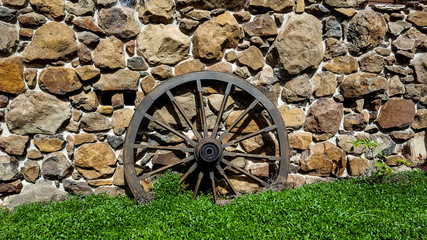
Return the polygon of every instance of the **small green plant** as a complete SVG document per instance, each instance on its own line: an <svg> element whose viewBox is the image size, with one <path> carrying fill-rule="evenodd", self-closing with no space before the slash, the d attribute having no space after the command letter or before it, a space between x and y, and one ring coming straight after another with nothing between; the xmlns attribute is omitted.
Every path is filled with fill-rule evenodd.
<svg viewBox="0 0 427 240"><path fill-rule="evenodd" d="M180 175L171 171L172 170L167 170L160 178L155 181L153 188L153 190L155 194L156 199L161 199L168 198L172 196L175 196L183 191L184 187L184 185L179 183Z"/></svg>
<svg viewBox="0 0 427 240"><path fill-rule="evenodd" d="M375 166L379 168L374 174L375 175L380 176L385 174L389 174L394 172L391 167L387 165L387 163L388 157L383 154L382 151L378 150L377 151L381 158L375 159L376 163ZM370 151L375 151L378 146L379 149L380 145L375 141L371 141L370 139L360 139L351 142L347 142L353 144L349 151L353 151L360 146L362 146ZM409 162L403 159L393 159L393 161L395 161L397 165L409 165Z"/></svg>

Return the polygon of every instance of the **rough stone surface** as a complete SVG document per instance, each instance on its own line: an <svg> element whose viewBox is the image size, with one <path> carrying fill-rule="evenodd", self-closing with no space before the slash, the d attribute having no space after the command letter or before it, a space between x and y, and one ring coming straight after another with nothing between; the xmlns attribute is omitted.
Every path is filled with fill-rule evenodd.
<svg viewBox="0 0 427 240"><path fill-rule="evenodd" d="M77 50L77 44L75 38L75 34L73 30L65 24L57 22L48 22L36 30L33 38L29 45L23 50L22 56L25 62L42 61L51 61L64 60L67 56L75 54Z"/></svg>
<svg viewBox="0 0 427 240"><path fill-rule="evenodd" d="M384 68L384 66L385 62L383 57L379 55L372 52L365 53L367 54L362 55L359 61L361 71L365 72L376 73L380 73Z"/></svg>
<svg viewBox="0 0 427 240"><path fill-rule="evenodd" d="M423 131L419 132L411 139L405 144L403 149L402 152L404 157L411 163L410 166L411 167L415 166L419 166L425 163L427 158L427 146L426 131Z"/></svg>
<svg viewBox="0 0 427 240"><path fill-rule="evenodd" d="M45 23L46 23L47 19L42 15L34 12L29 12L31 13L26 13L19 16L18 17L17 19L22 25L27 26L39 26Z"/></svg>
<svg viewBox="0 0 427 240"><path fill-rule="evenodd" d="M55 187L52 182L44 179L40 179L34 184L24 186L20 194L18 195L11 196L5 201L5 205L10 209L22 204L27 203L36 202L59 201L63 201L68 197L66 192Z"/></svg>
<svg viewBox="0 0 427 240"><path fill-rule="evenodd" d="M399 128L404 128L410 126L416 114L415 109L415 105L412 100L404 99L398 99L394 98L389 100L381 107L379 115L377 120L382 129Z"/></svg>
<svg viewBox="0 0 427 240"><path fill-rule="evenodd" d="M373 48L379 45L383 40L385 36L387 29L386 23L384 17L379 13L375 12L371 10L362 10L357 13L352 19L349 24L347 32L347 38L349 42L349 49L353 52L358 52Z"/></svg>
<svg viewBox="0 0 427 240"><path fill-rule="evenodd" d="M29 141L29 137L27 136L23 136L12 134L12 135L5 137L0 137L0 147L7 153L13 155L23 155L25 151L27 144Z"/></svg>
<svg viewBox="0 0 427 240"><path fill-rule="evenodd" d="M231 13L228 11L200 25L196 30L193 37L193 50L192 52L195 58L199 58L206 61L219 60L223 57L224 52L226 48L235 48L239 42L244 36L243 31Z"/></svg>
<svg viewBox="0 0 427 240"><path fill-rule="evenodd" d="M339 40L333 38L329 38L325 40L325 53L324 58L325 60L329 60L336 57L344 55L347 53L347 44Z"/></svg>
<svg viewBox="0 0 427 240"><path fill-rule="evenodd" d="M301 159L301 170L308 172L309 175L320 176L327 176L331 175L336 176L341 176L346 168L346 163L345 152L333 144L329 142L324 142L309 146L309 148L303 152Z"/></svg>
<svg viewBox="0 0 427 240"><path fill-rule="evenodd" d="M113 185L118 186L125 186L126 183L125 182L124 168L123 165L118 165L120 166L117 166L113 179Z"/></svg>
<svg viewBox="0 0 427 240"><path fill-rule="evenodd" d="M303 75L298 77L286 83L283 89L282 94L282 100L286 103L298 102L310 98L310 97L312 93L312 87L309 81L309 77L305 74Z"/></svg>
<svg viewBox="0 0 427 240"><path fill-rule="evenodd" d="M412 128L416 130L419 130L427 128L427 109L419 109L416 114L413 122L412 123Z"/></svg>
<svg viewBox="0 0 427 240"><path fill-rule="evenodd" d="M348 166L347 164L347 169L350 175L353 176L360 176L364 174L365 173L368 166L368 160L363 158L352 156L348 156L347 158Z"/></svg>
<svg viewBox="0 0 427 240"><path fill-rule="evenodd" d="M365 151L365 157L369 158L370 159L379 158L380 156L378 152L379 151L381 151L385 156L389 156L395 154L396 146L396 145L390 137L391 136L381 133L374 133L376 134L372 134L369 136L369 140L377 142L379 146L373 151Z"/></svg>
<svg viewBox="0 0 427 240"><path fill-rule="evenodd" d="M129 69L134 70L140 71L144 71L148 69L148 66L144 59L142 57L136 56L138 57L135 57L127 59L127 65Z"/></svg>
<svg viewBox="0 0 427 240"><path fill-rule="evenodd" d="M70 99L71 102L76 108L81 109L87 111L94 111L98 108L99 104L99 101L97 96L95 92L93 91L92 91L88 93L82 92L76 95L71 96Z"/></svg>
<svg viewBox="0 0 427 240"><path fill-rule="evenodd" d="M141 6L138 9L139 17L144 24L154 23L158 23L169 24L173 22L175 9L175 2L172 0L159 0L155 1L147 1L141 2Z"/></svg>
<svg viewBox="0 0 427 240"><path fill-rule="evenodd" d="M74 25L79 28L86 30L88 30L95 33L104 34L104 31L94 23L90 17L84 17L82 18L77 18L72 21L73 25Z"/></svg>
<svg viewBox="0 0 427 240"><path fill-rule="evenodd" d="M7 22L11 22L16 18L17 12L16 10L11 9L1 6L0 9L0 20L3 21Z"/></svg>
<svg viewBox="0 0 427 240"><path fill-rule="evenodd" d="M97 35L91 32L87 31L82 31L84 32L79 32L77 36L77 39L81 42L88 46L95 46L99 43L100 39Z"/></svg>
<svg viewBox="0 0 427 240"><path fill-rule="evenodd" d="M74 168L72 162L61 152L55 152L47 155L42 162L41 173L45 179L56 180L60 180L70 176L73 171Z"/></svg>
<svg viewBox="0 0 427 240"><path fill-rule="evenodd" d="M100 76L100 69L99 69L92 65L84 65L86 66L77 67L75 70L75 71L82 81L87 81L95 79Z"/></svg>
<svg viewBox="0 0 427 240"><path fill-rule="evenodd" d="M187 73L195 71L199 71L204 70L205 66L199 59L193 59L183 62L182 62L175 66L175 74L176 76Z"/></svg>
<svg viewBox="0 0 427 240"><path fill-rule="evenodd" d="M92 143L96 141L96 136L93 134L81 133L83 134L76 134L74 137L74 142L76 146L83 145L81 144L88 143Z"/></svg>
<svg viewBox="0 0 427 240"><path fill-rule="evenodd" d="M45 152L54 152L58 151L62 149L65 143L64 139L62 135L46 135L38 134L34 136L34 144L40 151Z"/></svg>
<svg viewBox="0 0 427 240"><path fill-rule="evenodd" d="M315 133L329 133L335 135L340 127L341 121L343 117L343 105L340 103L336 103L333 99L327 98L321 98L314 102L310 107L307 113L306 123L305 126L305 130Z"/></svg>
<svg viewBox="0 0 427 240"><path fill-rule="evenodd" d="M283 107L279 107L279 112L280 112L285 124L287 128L300 129L303 125L305 122L305 113L303 109L295 107L287 106L281 106Z"/></svg>
<svg viewBox="0 0 427 240"><path fill-rule="evenodd" d="M116 7L112 7L114 8L101 9L98 14L98 22L100 27L108 34L113 35L117 37L126 39L134 37L139 33L140 29L140 25L138 20L134 16L134 10L126 7L122 8Z"/></svg>
<svg viewBox="0 0 427 240"><path fill-rule="evenodd" d="M26 88L23 77L24 71L24 67L23 62L21 57L11 57L7 58L0 59L0 92L15 94L19 94L25 92Z"/></svg>
<svg viewBox="0 0 427 240"><path fill-rule="evenodd" d="M12 194L16 194L21 192L23 186L21 180L20 181L19 179L12 182L0 182L0 196L5 195Z"/></svg>
<svg viewBox="0 0 427 240"><path fill-rule="evenodd" d="M125 90L136 91L138 87L138 81L140 77L139 73L137 72L125 69L121 69L113 73L107 74L102 74L100 80L96 82L93 86L94 90L105 91L112 91Z"/></svg>
<svg viewBox="0 0 427 240"><path fill-rule="evenodd" d="M217 71L229 73L231 74L233 70L231 64L227 62L219 62L207 68L206 70L215 71Z"/></svg>
<svg viewBox="0 0 427 240"><path fill-rule="evenodd" d="M401 94L405 94L405 87L403 83L402 83L397 75L394 76L388 80L387 84L387 88L386 91L388 96L392 96Z"/></svg>
<svg viewBox="0 0 427 240"><path fill-rule="evenodd" d="M327 63L324 67L324 69L338 74L350 74L358 71L358 65L356 59L348 55L344 56L340 56L333 59Z"/></svg>
<svg viewBox="0 0 427 240"><path fill-rule="evenodd" d="M90 144L85 144L83 145L75 151L75 164L77 169L82 176L87 179L95 179L111 177L116 169L111 166L115 166L116 162L116 157L113 151L107 143L92 143Z"/></svg>
<svg viewBox="0 0 427 240"><path fill-rule="evenodd" d="M62 181L63 186L66 191L71 193L75 195L90 195L94 192L93 191L89 185L85 182L79 182L68 179L66 179Z"/></svg>
<svg viewBox="0 0 427 240"><path fill-rule="evenodd" d="M275 11L276 12L287 12L291 10L294 5L294 1L292 0L250 0L249 5L251 8L261 10L265 9L266 11L271 10Z"/></svg>
<svg viewBox="0 0 427 240"><path fill-rule="evenodd" d="M239 54L237 59L238 63L246 66L255 71L256 71L264 67L265 63L262 53L258 48L254 46L250 46L249 48L243 51Z"/></svg>
<svg viewBox="0 0 427 240"><path fill-rule="evenodd" d="M338 83L337 82L335 75L329 72L322 72L314 75L312 79L313 83L313 93L315 97L321 97L330 96L334 94Z"/></svg>
<svg viewBox="0 0 427 240"><path fill-rule="evenodd" d="M325 6L337 8L360 8L366 6L368 2L368 0L344 0L346 1L338 0L325 0L324 2Z"/></svg>
<svg viewBox="0 0 427 240"><path fill-rule="evenodd" d="M58 130L71 116L71 112L69 104L64 102L49 94L40 92L25 92L10 102L10 109L6 117L6 122L9 130L17 134L21 135L42 133L49 134L55 134Z"/></svg>
<svg viewBox="0 0 427 240"><path fill-rule="evenodd" d="M321 22L314 16L308 14L306 15L294 15L290 16L286 24L281 29L273 45L273 49L272 54L278 56L279 64L282 69L293 75L298 74L305 70L311 70L317 68L323 59L324 51L322 41L322 35Z"/></svg>
<svg viewBox="0 0 427 240"><path fill-rule="evenodd" d="M94 194L108 194L106 195L112 196L125 195L125 189L114 186L99 186L101 187L97 187L94 191Z"/></svg>
<svg viewBox="0 0 427 240"><path fill-rule="evenodd" d="M294 132L290 134L289 135L289 143L292 148L302 150L306 150L312 141L312 135L311 133L303 132Z"/></svg>
<svg viewBox="0 0 427 240"><path fill-rule="evenodd" d="M41 159L43 156L39 150L35 149L30 149L32 150L28 150L27 154L27 158L29 159L33 159L38 160L36 159Z"/></svg>
<svg viewBox="0 0 427 240"><path fill-rule="evenodd" d="M408 140L416 135L412 129L405 129L407 130L394 131L389 134L390 136L393 140L404 141Z"/></svg>
<svg viewBox="0 0 427 240"><path fill-rule="evenodd" d="M26 161L23 167L21 167L20 171L25 180L34 184L39 177L40 175L40 168L39 164L35 161L31 160L27 160L29 161Z"/></svg>
<svg viewBox="0 0 427 240"><path fill-rule="evenodd" d="M11 157L1 152L0 157L0 181L7 181L14 180L20 177L19 168L18 170L19 165L19 161L14 157Z"/></svg>
<svg viewBox="0 0 427 240"><path fill-rule="evenodd" d="M427 12L421 11L417 11L410 14L409 15L407 19L410 22L419 27L426 27L427 25Z"/></svg>
<svg viewBox="0 0 427 240"><path fill-rule="evenodd" d="M420 55L419 55L411 61L411 65L414 67L416 75L416 78L419 83L422 83L427 84L427 53L425 53Z"/></svg>
<svg viewBox="0 0 427 240"><path fill-rule="evenodd" d="M161 25L156 25L150 24L144 28L144 29L138 36L136 40L137 46L137 53L142 56L151 64L157 65L158 64L176 64L181 61L188 58L189 54L190 44L191 41L189 37L182 33L177 26L167 25L159 24Z"/></svg>
<svg viewBox="0 0 427 240"><path fill-rule="evenodd" d="M415 27L411 28L403 34L402 34L398 37L392 43L392 48L398 50L410 51L414 53L418 50L424 49L427 48L427 36L415 28L413 28Z"/></svg>
<svg viewBox="0 0 427 240"><path fill-rule="evenodd" d="M119 68L125 68L126 66L124 50L124 43L119 39L113 36L106 39L102 39L95 49L93 53L95 66L102 68L116 69Z"/></svg>
<svg viewBox="0 0 427 240"><path fill-rule="evenodd" d="M92 132L105 131L110 129L110 120L105 116L99 113L95 112L91 112L91 113L84 114L80 122L80 127L87 132Z"/></svg>
<svg viewBox="0 0 427 240"><path fill-rule="evenodd" d="M31 5L33 5L36 10L50 18L60 18L64 16L65 14L65 0L30 0Z"/></svg>
<svg viewBox="0 0 427 240"><path fill-rule="evenodd" d="M335 38L340 39L342 36L342 27L339 21L338 21L334 16L327 19L326 20L324 26L324 35L329 38Z"/></svg>
<svg viewBox="0 0 427 240"><path fill-rule="evenodd" d="M370 94L380 91L384 91L386 87L387 82L385 78L371 73L356 73L346 76L340 87L340 93L346 98L359 98L364 96Z"/></svg>
<svg viewBox="0 0 427 240"><path fill-rule="evenodd" d="M121 109L114 112L112 117L111 124L113 128L114 133L117 135L122 135L125 131L129 124L134 112L135 111L129 108L124 108L126 109Z"/></svg>
<svg viewBox="0 0 427 240"><path fill-rule="evenodd" d="M44 69L41 73L39 77L39 84L40 88L50 93L59 95L63 95L79 90L82 86L73 68L57 67L49 67L51 68Z"/></svg>
<svg viewBox="0 0 427 240"><path fill-rule="evenodd" d="M367 111L366 111L362 113L354 113L348 114L344 116L344 129L350 131L362 131L365 129L369 122L369 115Z"/></svg>
<svg viewBox="0 0 427 240"><path fill-rule="evenodd" d="M95 2L92 0L77 0L79 1L74 3L72 2L67 2L66 6L66 10L70 13L75 14L73 15L79 16L91 14L93 14L95 10Z"/></svg>
<svg viewBox="0 0 427 240"><path fill-rule="evenodd" d="M253 20L253 21L246 23L243 25L243 29L247 35L251 36L262 36L260 37L268 36L272 36L277 35L277 27L275 22L273 18L270 14L265 14L261 15L257 15Z"/></svg>

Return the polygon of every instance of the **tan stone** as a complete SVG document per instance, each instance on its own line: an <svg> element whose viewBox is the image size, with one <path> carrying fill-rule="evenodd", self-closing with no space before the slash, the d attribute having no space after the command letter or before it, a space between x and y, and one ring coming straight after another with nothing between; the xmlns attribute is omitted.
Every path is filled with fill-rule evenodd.
<svg viewBox="0 0 427 240"><path fill-rule="evenodd" d="M39 86L44 90L50 93L60 95L64 95L74 91L79 90L82 86L73 68L57 67L49 67L51 68L44 69L41 73L39 77Z"/></svg>
<svg viewBox="0 0 427 240"><path fill-rule="evenodd" d="M88 182L87 183L92 186L98 187L99 186L107 186L112 185L112 181L114 180L110 179L90 179L86 181Z"/></svg>
<svg viewBox="0 0 427 240"><path fill-rule="evenodd" d="M322 97L329 96L334 94L338 83L337 84L336 76L333 74L329 72L322 72L314 75L312 79L313 83L313 94L317 97Z"/></svg>
<svg viewBox="0 0 427 240"><path fill-rule="evenodd" d="M353 156L349 156L347 157L348 165L348 171L351 176L358 176L362 175L366 172L368 161L367 159Z"/></svg>
<svg viewBox="0 0 427 240"><path fill-rule="evenodd" d="M305 112L300 108L288 106L282 106L278 108L280 112L285 124L287 128L299 129L304 125L305 121Z"/></svg>
<svg viewBox="0 0 427 240"><path fill-rule="evenodd" d="M74 141L74 137L72 135L68 135L66 138L67 143L66 148L67 153L69 158L72 158L72 156L74 153L74 148L75 146Z"/></svg>
<svg viewBox="0 0 427 240"><path fill-rule="evenodd" d="M136 39L137 47L137 54L143 56L149 63L154 65L161 64L165 64L174 65L189 57L190 43L191 39L180 31L178 26L160 24L158 25L151 24L146 26Z"/></svg>
<svg viewBox="0 0 427 240"><path fill-rule="evenodd" d="M229 73L231 74L233 70L232 65L230 63L226 62L219 62L207 68L207 70L212 71L216 71Z"/></svg>
<svg viewBox="0 0 427 240"><path fill-rule="evenodd" d="M199 59L193 59L183 62L182 62L175 66L175 76L195 71L199 71L204 70L205 66Z"/></svg>
<svg viewBox="0 0 427 240"><path fill-rule="evenodd" d="M40 168L39 164L35 161L31 160L27 160L29 161L26 161L23 167L21 167L20 171L26 181L33 183L35 183L38 178L39 178L40 174Z"/></svg>
<svg viewBox="0 0 427 240"><path fill-rule="evenodd" d="M34 136L34 144L40 151L45 152L53 152L58 151L62 149L65 143L65 142L62 135L46 135L38 134Z"/></svg>
<svg viewBox="0 0 427 240"><path fill-rule="evenodd" d="M67 57L77 52L77 44L75 38L75 34L73 30L65 24L57 22L48 22L36 30L33 38L29 45L27 45L22 54L22 56L25 62L40 61L44 62L47 61L52 61L63 60Z"/></svg>
<svg viewBox="0 0 427 240"><path fill-rule="evenodd" d="M13 94L19 94L25 92L26 88L23 77L24 71L24 67L23 62L21 57L11 57L0 59L0 91Z"/></svg>
<svg viewBox="0 0 427 240"><path fill-rule="evenodd" d="M126 109L121 109L114 112L112 118L111 122L113 129L114 133L117 135L122 135L128 126L132 117L135 111L129 108L124 108Z"/></svg>
<svg viewBox="0 0 427 240"><path fill-rule="evenodd" d="M303 186L305 184L305 180L304 176L296 174L289 174L287 179L287 183L293 188L297 188Z"/></svg>
<svg viewBox="0 0 427 240"><path fill-rule="evenodd" d="M125 91L127 90L132 91L136 91L138 87L138 83L140 76L138 72L125 69L121 69L113 73L102 74L100 79L93 85L93 90L106 91Z"/></svg>
<svg viewBox="0 0 427 240"><path fill-rule="evenodd" d="M262 128L262 124L260 121L259 117L254 114L248 113L231 131L231 132L236 133L243 133L241 134L248 133L252 133L257 131L261 129ZM236 111L233 111L229 116L226 121L226 129L230 129L229 128L237 119L244 111L245 110L240 110Z"/></svg>
<svg viewBox="0 0 427 240"><path fill-rule="evenodd" d="M245 176L232 175L228 177L231 183L238 192L243 193L249 193L257 191L260 188L258 184L252 180ZM217 189L221 194L229 194L233 192L231 190L225 181L221 183L220 183Z"/></svg>
<svg viewBox="0 0 427 240"><path fill-rule="evenodd" d="M29 137L27 136L22 136L13 134L9 136L4 136L0 137L0 147L7 153L13 155L23 155L25 151L27 144L29 141Z"/></svg>
<svg viewBox="0 0 427 240"><path fill-rule="evenodd" d="M26 81L28 86L30 89L34 89L37 83L37 69L31 68L27 68L24 72L24 77Z"/></svg>
<svg viewBox="0 0 427 240"><path fill-rule="evenodd" d="M77 67L75 70L77 74L83 82L84 81L88 81L96 78L100 76L100 69L97 68L97 67L90 65L85 65L87 66Z"/></svg>
<svg viewBox="0 0 427 240"><path fill-rule="evenodd" d="M163 80L168 79L174 76L172 67L165 65L161 65L151 68L151 74L157 79Z"/></svg>
<svg viewBox="0 0 427 240"><path fill-rule="evenodd" d="M158 0L156 1L146 1L141 2L141 6L137 8L139 15L139 17L144 24L155 23L160 23L169 24L173 22L175 10L175 4L173 0Z"/></svg>
<svg viewBox="0 0 427 240"><path fill-rule="evenodd" d="M99 105L99 101L97 96L95 92L93 91L92 91L88 93L82 92L69 98L72 104L79 109L80 109L87 111L95 111Z"/></svg>
<svg viewBox="0 0 427 240"><path fill-rule="evenodd" d="M90 112L92 113L88 113L84 114L80 122L80 127L87 132L92 132L105 131L110 129L110 121L107 117L96 112Z"/></svg>
<svg viewBox="0 0 427 240"><path fill-rule="evenodd" d="M96 141L96 136L93 134L81 133L83 134L78 134L74 135L74 142L76 146L78 146L87 143L92 143Z"/></svg>
<svg viewBox="0 0 427 240"><path fill-rule="evenodd" d="M423 27L427 26L427 12L421 11L416 11L408 15L408 17L407 20L412 23L419 27Z"/></svg>
<svg viewBox="0 0 427 240"><path fill-rule="evenodd" d="M427 131L424 130L415 134L415 136L407 142L402 150L403 155L410 163L409 167L419 166L425 163L427 158Z"/></svg>
<svg viewBox="0 0 427 240"><path fill-rule="evenodd" d="M238 63L247 66L253 70L257 71L258 70L264 67L265 63L265 61L262 53L258 48L254 46L250 46L249 48L240 53L237 59Z"/></svg>
<svg viewBox="0 0 427 240"><path fill-rule="evenodd" d="M30 38L33 36L34 32L34 30L32 29L26 28L22 28L19 30L19 34L21 37Z"/></svg>
<svg viewBox="0 0 427 240"><path fill-rule="evenodd" d="M261 8L262 9L268 9L272 10L276 12L286 12L291 10L294 5L294 1L292 0L250 0L249 5L251 7L255 9Z"/></svg>
<svg viewBox="0 0 427 240"><path fill-rule="evenodd" d="M114 112L114 108L111 106L100 106L97 110L96 112L100 113L104 115L110 115Z"/></svg>
<svg viewBox="0 0 427 240"><path fill-rule="evenodd" d="M27 2L27 0L4 0L2 1L3 5L7 6L18 7L23 7Z"/></svg>
<svg viewBox="0 0 427 240"><path fill-rule="evenodd" d="M413 101L408 99L399 99L393 98L389 100L381 107L379 116L378 116L377 120L380 126L385 129L396 128L404 128L410 126L416 114L415 109L415 105Z"/></svg>
<svg viewBox="0 0 427 240"><path fill-rule="evenodd" d="M102 39L95 49L93 53L94 57L94 62L95 66L102 68L116 69L119 68L125 68L126 66L124 50L124 43L119 39L113 36L106 39Z"/></svg>
<svg viewBox="0 0 427 240"><path fill-rule="evenodd" d="M227 11L224 13L207 21L199 26L196 30L193 36L193 53L194 57L209 61L212 60L220 60L223 56L224 52L226 48L235 48L239 42L244 36L243 31L231 13Z"/></svg>
<svg viewBox="0 0 427 240"><path fill-rule="evenodd" d="M358 67L357 62L354 58L348 55L344 56L340 56L333 59L327 63L324 67L324 69L338 74L349 74L358 71Z"/></svg>
<svg viewBox="0 0 427 240"><path fill-rule="evenodd" d="M82 176L89 180L95 179L104 178L112 176L115 170L116 158L114 152L107 143L91 143L89 144L85 144L83 145L75 151L75 164L77 169Z"/></svg>
<svg viewBox="0 0 427 240"><path fill-rule="evenodd" d="M277 35L277 27L275 22L271 14L264 14L262 15L256 15L256 16L253 20L253 21L246 23L243 25L243 29L247 35L251 36L272 36Z"/></svg>
<svg viewBox="0 0 427 240"><path fill-rule="evenodd" d="M297 0L296 6L295 9L295 13L303 13L304 11L305 5L304 0Z"/></svg>
<svg viewBox="0 0 427 240"><path fill-rule="evenodd" d="M427 128L427 109L419 109L416 114L412 123L412 128L416 130L419 130Z"/></svg>
<svg viewBox="0 0 427 240"><path fill-rule="evenodd" d="M320 176L328 176L331 174L335 176L340 176L343 174L346 164L345 152L337 147L333 144L329 142L325 142L312 145L305 151L303 153L301 160L301 170L308 172L309 175Z"/></svg>
<svg viewBox="0 0 427 240"><path fill-rule="evenodd" d="M117 166L117 167L114 175L112 184L116 186L125 186L126 184L125 180L124 169L123 165L121 165Z"/></svg>
<svg viewBox="0 0 427 240"><path fill-rule="evenodd" d="M401 94L405 94L405 87L403 83L400 80L399 76L396 75L394 76L388 80L387 85L386 91L388 96L393 96Z"/></svg>
<svg viewBox="0 0 427 240"><path fill-rule="evenodd" d="M294 132L290 134L289 135L289 143L291 147L296 149L303 150L307 149L310 144L312 141L312 135L311 133L303 132Z"/></svg>
<svg viewBox="0 0 427 240"><path fill-rule="evenodd" d="M65 0L30 0L31 5L38 11L43 14L50 18L59 18L64 16L65 14Z"/></svg>
<svg viewBox="0 0 427 240"><path fill-rule="evenodd" d="M27 158L30 159L39 159L43 157L43 156L39 150L35 149L32 149L28 151L27 154Z"/></svg>
<svg viewBox="0 0 427 240"><path fill-rule="evenodd" d="M150 75L141 80L140 85L144 93L147 94L153 89L156 83L156 81L152 75Z"/></svg>
<svg viewBox="0 0 427 240"><path fill-rule="evenodd" d="M354 16L357 12L353 9L349 8L335 8L334 11L335 11L342 15L346 17L350 17Z"/></svg>

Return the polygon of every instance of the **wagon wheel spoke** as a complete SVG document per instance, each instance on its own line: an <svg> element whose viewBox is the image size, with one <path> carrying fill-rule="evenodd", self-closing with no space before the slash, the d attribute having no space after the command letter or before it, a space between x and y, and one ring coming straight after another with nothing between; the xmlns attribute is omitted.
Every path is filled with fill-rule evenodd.
<svg viewBox="0 0 427 240"><path fill-rule="evenodd" d="M230 162L224 159L222 159L222 162L228 166L231 167L240 172L255 180L265 187L270 185L268 183L264 181L252 174L239 167L236 166Z"/></svg>
<svg viewBox="0 0 427 240"><path fill-rule="evenodd" d="M159 168L150 172L144 174L137 179L141 180L147 178L153 175L163 171L177 166L182 164L190 162L194 160L194 156L190 156L178 162L162 167Z"/></svg>
<svg viewBox="0 0 427 240"><path fill-rule="evenodd" d="M203 171L200 171L197 179L194 191L194 193L192 198L195 199L197 197L201 183L202 179L203 179L204 173Z"/></svg>
<svg viewBox="0 0 427 240"><path fill-rule="evenodd" d="M194 162L192 166L186 171L184 175L180 178L179 183L180 184L192 173L194 172L198 165L197 162Z"/></svg>
<svg viewBox="0 0 427 240"><path fill-rule="evenodd" d="M218 115L216 121L214 125L213 131L211 137L215 139L219 128L226 105L229 95L231 91L232 85L231 83L228 83L226 89L225 94L222 101Z"/></svg>
<svg viewBox="0 0 427 240"><path fill-rule="evenodd" d="M160 126L173 133L179 137L183 139L187 142L193 146L197 145L196 144L196 142L188 138L188 137L174 129L161 122L157 120L152 116L147 113L145 115L146 118Z"/></svg>
<svg viewBox="0 0 427 240"><path fill-rule="evenodd" d="M263 159L274 162L276 161L280 161L281 159L280 157L276 156L261 155L253 154L242 153L236 152L232 152L224 151L224 156L233 157L243 157L248 158Z"/></svg>
<svg viewBox="0 0 427 240"><path fill-rule="evenodd" d="M255 99L245 110L232 124L227 130L222 133L218 139L220 141L222 141L230 132L248 113L251 110L259 103L259 100L257 99Z"/></svg>
<svg viewBox="0 0 427 240"><path fill-rule="evenodd" d="M229 142L223 145L224 148L228 147L245 140L253 137L260 134L271 131L276 129L276 126L274 125L267 127L260 130L256 132L245 135L235 140Z"/></svg>
<svg viewBox="0 0 427 240"><path fill-rule="evenodd" d="M190 120L185 113L183 109L180 105L176 100L175 98L170 91L169 89L166 93L167 93L167 95L173 104L178 110L178 111L184 119L189 127L190 127L192 131L198 140L199 140L202 138L200 134L194 126Z"/></svg>
<svg viewBox="0 0 427 240"><path fill-rule="evenodd" d="M209 176L211 181L212 189L214 200L215 204L217 201L217 197L216 190L215 179L214 172L212 169L209 173Z"/></svg>
<svg viewBox="0 0 427 240"><path fill-rule="evenodd" d="M207 119L206 117L205 108L202 92L202 88L200 79L199 79L195 82L197 82L197 86L198 96L200 107L200 111L201 125L203 129L204 137L208 137Z"/></svg>
<svg viewBox="0 0 427 240"><path fill-rule="evenodd" d="M192 148L172 147L174 146L158 146L150 145L132 144L133 148L142 149L148 149L163 150L176 151L187 152L191 153L194 152L194 149Z"/></svg>
<svg viewBox="0 0 427 240"><path fill-rule="evenodd" d="M223 169L222 170L221 166L217 165L216 168L220 174L225 180L231 189L234 195L238 195L238 193L234 186L231 182L228 177L225 173Z"/></svg>

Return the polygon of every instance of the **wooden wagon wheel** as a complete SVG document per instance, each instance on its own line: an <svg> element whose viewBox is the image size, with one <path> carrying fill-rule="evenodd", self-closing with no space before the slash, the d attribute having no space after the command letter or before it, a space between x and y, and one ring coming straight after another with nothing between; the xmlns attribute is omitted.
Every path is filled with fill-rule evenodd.
<svg viewBox="0 0 427 240"><path fill-rule="evenodd" d="M202 71L189 73L172 78L164 82L154 89L145 97L136 110L128 128L124 146L124 166L126 181L136 199L140 203L145 202L148 196L143 189L140 181L154 176L168 169L174 169L183 172L180 183L187 179L193 179L194 198L198 195L202 181L209 184L216 202L218 181L222 181L232 194L239 194L229 177L239 175L262 186L268 186L271 182L279 180L286 181L288 173L289 157L289 147L286 129L280 113L273 103L253 85L233 75L219 72ZM245 163L258 164L265 164L268 168L268 174L260 175L255 172L236 163L236 158ZM256 150L245 148L244 143L254 137L265 144ZM159 156L163 156L167 163L157 162Z"/></svg>

